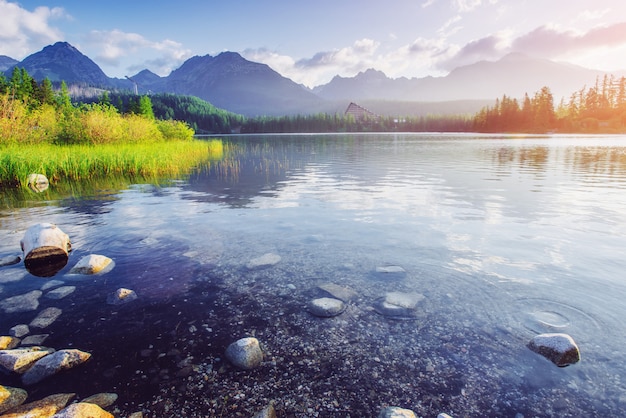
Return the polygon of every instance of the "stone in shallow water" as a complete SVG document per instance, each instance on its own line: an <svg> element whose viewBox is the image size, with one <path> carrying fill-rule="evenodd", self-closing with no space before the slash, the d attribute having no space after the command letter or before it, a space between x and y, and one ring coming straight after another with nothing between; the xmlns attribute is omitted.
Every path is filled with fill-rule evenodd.
<svg viewBox="0 0 626 418"><path fill-rule="evenodd" d="M49 336L49 334L37 334L35 335L30 335L26 337L22 340L21 345L24 346L41 345Z"/></svg>
<svg viewBox="0 0 626 418"><path fill-rule="evenodd" d="M249 269L257 269L269 267L275 265L281 261L281 257L279 255L272 253L267 253L259 257L253 259L248 262L246 266Z"/></svg>
<svg viewBox="0 0 626 418"><path fill-rule="evenodd" d="M61 309L54 307L50 307L43 310L33 319L29 325L34 328L40 328L42 329L47 327L53 323L62 313Z"/></svg>
<svg viewBox="0 0 626 418"><path fill-rule="evenodd" d="M20 338L30 333L30 330L27 324L19 324L12 327L9 332L11 336L18 338Z"/></svg>
<svg viewBox="0 0 626 418"><path fill-rule="evenodd" d="M386 407L381 410L377 418L418 418L412 410L411 410L398 407Z"/></svg>
<svg viewBox="0 0 626 418"><path fill-rule="evenodd" d="M0 350L0 366L9 372L23 373L32 366L31 365L43 357L44 357L55 351L53 349L41 347L32 347L28 348L24 348L7 350Z"/></svg>
<svg viewBox="0 0 626 418"><path fill-rule="evenodd" d="M91 354L75 349L64 349L48 355L39 360L22 375L22 383L26 385L35 384L48 377L58 373L63 370L72 368L86 362L91 356Z"/></svg>
<svg viewBox="0 0 626 418"><path fill-rule="evenodd" d="M406 271L403 267L395 265L385 265L376 267L376 273L378 277L388 279L397 279L402 278L406 276Z"/></svg>
<svg viewBox="0 0 626 418"><path fill-rule="evenodd" d="M88 397L82 400L83 403L90 403L95 404L103 408L110 406L117 401L118 397L117 393L99 393Z"/></svg>
<svg viewBox="0 0 626 418"><path fill-rule="evenodd" d="M374 304L375 311L384 316L396 319L408 319L416 317L416 305L425 298L423 294L415 293L389 292L380 300Z"/></svg>
<svg viewBox="0 0 626 418"><path fill-rule="evenodd" d="M76 265L70 270L69 274L82 274L87 275L103 273L110 271L113 267L114 264L112 260L106 256L94 254L91 254L80 259Z"/></svg>
<svg viewBox="0 0 626 418"><path fill-rule="evenodd" d="M8 418L41 417L52 417L56 413L65 407L70 400L75 397L75 393L63 393L59 394L51 395L40 400L28 403L11 410L9 414L4 415L2 416Z"/></svg>
<svg viewBox="0 0 626 418"><path fill-rule="evenodd" d="M259 341L255 338L251 337L247 337L238 340L227 347L225 354L226 358L234 365L239 368L247 370L255 368L260 365L263 359L263 353L260 347Z"/></svg>
<svg viewBox="0 0 626 418"><path fill-rule="evenodd" d="M20 388L16 388L5 386L0 385L0 414L1 414L22 404L26 399L28 395L26 391Z"/></svg>
<svg viewBox="0 0 626 418"><path fill-rule="evenodd" d="M60 286L64 284L64 282L60 280L52 279L54 280L49 280L41 286L40 290L44 291L50 289Z"/></svg>
<svg viewBox="0 0 626 418"><path fill-rule="evenodd" d="M53 416L56 418L114 418L114 415L106 411L99 406L93 403L80 402L78 403L73 403Z"/></svg>
<svg viewBox="0 0 626 418"><path fill-rule="evenodd" d="M11 349L19 345L20 341L20 339L12 336L0 336L0 349L3 350L7 349Z"/></svg>
<svg viewBox="0 0 626 418"><path fill-rule="evenodd" d="M57 300L62 299L67 296L74 292L76 288L75 286L62 286L53 290L52 290L45 295L46 298Z"/></svg>
<svg viewBox="0 0 626 418"><path fill-rule="evenodd" d="M346 308L346 304L342 301L338 299L332 298L318 298L311 301L308 306L308 311L312 314L319 317L331 317L336 316L344 312Z"/></svg>
<svg viewBox="0 0 626 418"><path fill-rule="evenodd" d="M537 353L545 357L561 368L576 363L580 360L580 352L578 347L572 337L567 334L559 333L548 333L535 336L528 344L528 348Z"/></svg>
<svg viewBox="0 0 626 418"><path fill-rule="evenodd" d="M43 293L38 290L34 290L25 294L15 296L7 298L0 302L0 309L7 313L12 313L27 312L32 311L37 309L39 305L39 299Z"/></svg>
<svg viewBox="0 0 626 418"><path fill-rule="evenodd" d="M2 267L16 264L20 262L21 258L18 256L6 256L0 258L0 267Z"/></svg>
<svg viewBox="0 0 626 418"><path fill-rule="evenodd" d="M107 297L107 303L111 305L119 305L127 303L136 300L138 297L135 291L129 289L123 288L119 288L112 294Z"/></svg>
<svg viewBox="0 0 626 418"><path fill-rule="evenodd" d="M414 309L418 303L425 299L424 295L418 293L412 292L408 293L402 292L388 292L385 297L385 302L390 304L409 309Z"/></svg>
<svg viewBox="0 0 626 418"><path fill-rule="evenodd" d="M352 289L332 283L326 283L317 287L322 291L327 293L334 298L339 299L345 302L348 302L357 298L357 293Z"/></svg>

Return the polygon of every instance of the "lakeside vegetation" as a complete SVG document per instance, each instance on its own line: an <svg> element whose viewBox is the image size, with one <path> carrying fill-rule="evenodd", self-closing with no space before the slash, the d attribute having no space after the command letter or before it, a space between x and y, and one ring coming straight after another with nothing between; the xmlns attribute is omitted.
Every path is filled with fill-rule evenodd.
<svg viewBox="0 0 626 418"><path fill-rule="evenodd" d="M85 180L114 175L121 175L133 178L154 178L185 174L192 167L210 159L221 157L223 152L221 141L200 141L194 139L194 131L184 122L156 119L149 96L136 97L128 112L123 113L113 106L105 92L98 103L73 105L66 86L63 82L59 91L54 91L48 78L38 83L24 69L15 69L10 80L0 76L0 186L23 186L29 173L40 173L52 180Z"/></svg>

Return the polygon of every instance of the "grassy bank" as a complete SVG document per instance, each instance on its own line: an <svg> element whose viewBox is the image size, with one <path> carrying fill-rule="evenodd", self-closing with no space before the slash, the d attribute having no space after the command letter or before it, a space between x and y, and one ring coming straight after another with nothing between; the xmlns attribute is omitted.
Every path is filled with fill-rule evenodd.
<svg viewBox="0 0 626 418"><path fill-rule="evenodd" d="M28 175L32 173L44 174L52 183L60 181L83 181L112 176L121 176L133 178L148 178L175 177L188 174L192 168L211 160L221 158L223 154L222 140L193 140L191 141L173 141L154 143L83 145L15 144L0 148L0 185L5 187L10 186L26 185Z"/></svg>

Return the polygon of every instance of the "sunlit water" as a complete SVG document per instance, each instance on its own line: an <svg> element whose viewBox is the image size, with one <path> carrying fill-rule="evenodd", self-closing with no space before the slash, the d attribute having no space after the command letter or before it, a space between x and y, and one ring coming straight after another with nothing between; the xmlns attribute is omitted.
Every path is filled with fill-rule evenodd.
<svg viewBox="0 0 626 418"><path fill-rule="evenodd" d="M106 336L98 335L98 321L135 320L132 309L108 316L105 295L121 286L134 289L145 303L163 304L192 292L197 280L212 281L235 293L245 284L261 281L263 286L300 295L322 282L333 282L357 290L363 310L391 291L416 292L427 296L416 321L432 321L462 340L465 329L493 339L493 347L475 347L470 339L462 343L481 354L473 362L488 357L484 352L495 348L503 358L511 351L501 386L567 387L566 396L588 399L582 417L626 410L626 335L623 322L626 314L626 137L530 137L375 134L371 135L230 137L224 139L233 145L234 155L185 181L165 188L139 184L126 190L46 202L36 200L20 209L3 208L0 212L0 256L19 254L19 242L28 226L38 222L53 222L70 235L74 249L67 267L54 278L79 286L75 295L53 303L64 308L64 317L82 315L88 319L70 321L72 330L56 330L47 342L94 349L92 339L106 345ZM580 345L583 361L564 369L557 368L524 347L533 335L545 332L566 332ZM0 299L41 287L45 279L32 277L21 264L0 269ZM100 278L70 277L66 271L81 257L92 252L114 258L115 269ZM281 255L281 263L260 273L245 271L246 262L267 252ZM0 316L0 335L17 323L28 323L36 312ZM401 266L407 274L389 278L374 273L379 266ZM105 391L107 383L119 389L125 384L113 379L98 388ZM523 411L523 399L504 414ZM205 309L204 305L188 307L185 315L194 317L193 309ZM103 370L114 366L99 363ZM42 299L43 307L53 304Z"/></svg>

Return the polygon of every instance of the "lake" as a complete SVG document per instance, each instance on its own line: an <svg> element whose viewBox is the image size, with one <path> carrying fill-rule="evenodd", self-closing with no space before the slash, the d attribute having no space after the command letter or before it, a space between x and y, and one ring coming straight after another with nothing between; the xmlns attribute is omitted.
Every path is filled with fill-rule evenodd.
<svg viewBox="0 0 626 418"><path fill-rule="evenodd" d="M167 185L135 184L122 189L104 187L83 196L26 195L20 202L5 198L0 213L0 257L21 255L20 241L28 227L39 222L53 222L69 235L73 246L67 266L51 278L34 277L20 264L0 268L0 300L37 289L56 279L52 286L75 286L75 292L59 300L42 296L37 311L0 314L0 336L17 324L28 324L43 307L58 307L64 312L53 324L36 334L49 334L43 345L57 349L72 347L92 353L90 362L28 388L33 400L55 392L76 392L80 399L98 392L116 392L120 397L111 410L119 417L142 409L147 416L251 416L273 401L280 417L375 416L383 406L399 406L433 418L444 411L452 416L619 416L626 408L626 278L626 136L546 136L404 134L226 136L226 158ZM552 332L568 333L579 345L582 361L561 369L526 347L534 335ZM224 357L224 349L232 342L246 336L258 337L265 354L261 367L249 371L237 370ZM313 316L307 308L312 299L327 295L328 284L348 293L346 311L329 319ZM116 267L101 276L68 275L68 271L83 255L98 254L113 258ZM107 305L107 296L120 287L135 290L139 299L120 306ZM407 297L415 302L398 313L384 303L390 295ZM21 386L17 376L0 374L0 384ZM265 255L274 261L260 267L249 264Z"/></svg>

